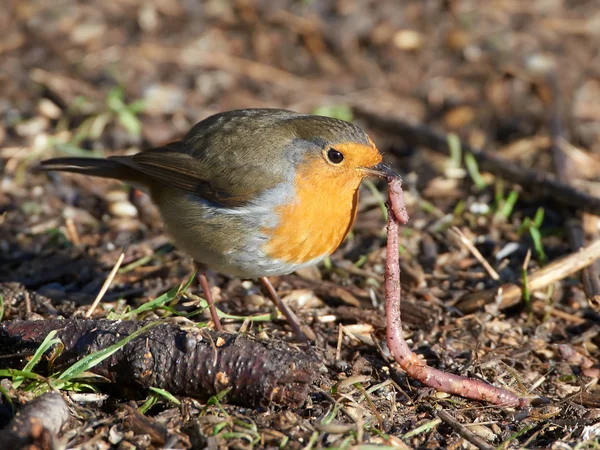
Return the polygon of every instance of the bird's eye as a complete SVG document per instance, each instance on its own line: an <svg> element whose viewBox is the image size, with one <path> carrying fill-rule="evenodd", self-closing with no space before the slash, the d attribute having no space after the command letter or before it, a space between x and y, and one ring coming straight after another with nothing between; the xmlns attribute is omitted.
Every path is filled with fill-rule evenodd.
<svg viewBox="0 0 600 450"><path fill-rule="evenodd" d="M333 148L330 148L327 152L327 157L331 163L336 164L338 164L342 162L344 158L343 154L337 150Z"/></svg>

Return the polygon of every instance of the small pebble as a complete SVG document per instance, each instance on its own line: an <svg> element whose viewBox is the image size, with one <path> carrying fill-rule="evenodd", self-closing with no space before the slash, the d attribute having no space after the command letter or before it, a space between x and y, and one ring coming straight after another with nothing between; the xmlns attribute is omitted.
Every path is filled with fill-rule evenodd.
<svg viewBox="0 0 600 450"><path fill-rule="evenodd" d="M32 197L39 197L43 196L45 192L44 187L40 186L36 186L32 189L31 194L32 192Z"/></svg>
<svg viewBox="0 0 600 450"><path fill-rule="evenodd" d="M141 29L145 31L152 31L156 30L159 24L158 14L156 8L152 3L148 2L149 3L143 3L138 13L138 23Z"/></svg>
<svg viewBox="0 0 600 450"><path fill-rule="evenodd" d="M596 441L599 437L600 439L600 423L598 423L593 425L584 427L581 437L584 441Z"/></svg>
<svg viewBox="0 0 600 450"><path fill-rule="evenodd" d="M15 130L18 135L22 137L33 136L38 134L46 130L49 126L49 122L47 118L42 116L38 116L33 118L23 121L15 126Z"/></svg>
<svg viewBox="0 0 600 450"><path fill-rule="evenodd" d="M168 114L176 112L180 108L181 108L185 100L185 96L183 90L178 86L167 84L154 84L147 88L144 93L144 108L147 113L153 115Z"/></svg>
<svg viewBox="0 0 600 450"><path fill-rule="evenodd" d="M241 285L244 289L249 290L253 289L254 287L254 285L252 281L248 280L243 280L245 281L242 281Z"/></svg>
<svg viewBox="0 0 600 450"><path fill-rule="evenodd" d="M257 294L251 294L244 297L244 304L246 304L259 307L263 306L268 303L267 302L264 296Z"/></svg>
<svg viewBox="0 0 600 450"><path fill-rule="evenodd" d="M314 308L321 307L322 303L320 299L316 296L312 290L308 289L298 289L293 291L282 299L286 304L293 303L299 308Z"/></svg>
<svg viewBox="0 0 600 450"><path fill-rule="evenodd" d="M102 23L96 23L86 22L75 26L71 31L70 37L73 42L77 44L84 44L92 41L97 39L101 39L103 34L106 32L106 25Z"/></svg>
<svg viewBox="0 0 600 450"><path fill-rule="evenodd" d="M509 256L520 248L520 245L516 242L508 242L496 255L496 260L500 261L501 260L508 257Z"/></svg>
<svg viewBox="0 0 600 450"><path fill-rule="evenodd" d="M62 110L53 102L46 98L42 98L38 104L38 110L41 115L49 119L56 119L60 118L62 114Z"/></svg>
<svg viewBox="0 0 600 450"><path fill-rule="evenodd" d="M489 213L490 209L489 205L485 203L474 203L470 205L469 210L472 214L479 215L484 215Z"/></svg>
<svg viewBox="0 0 600 450"><path fill-rule="evenodd" d="M551 72L555 70L556 66L555 60L549 55L541 53L536 53L531 55L526 58L526 65L527 69L533 73L542 75Z"/></svg>
<svg viewBox="0 0 600 450"><path fill-rule="evenodd" d="M412 51L420 49L422 47L424 40L423 35L417 31L413 30L401 30L396 32L393 38L393 42L396 47L403 50Z"/></svg>
<svg viewBox="0 0 600 450"><path fill-rule="evenodd" d="M134 205L129 202L123 201L120 201L109 204L108 211L114 216L125 218L130 218L137 217L137 210Z"/></svg>

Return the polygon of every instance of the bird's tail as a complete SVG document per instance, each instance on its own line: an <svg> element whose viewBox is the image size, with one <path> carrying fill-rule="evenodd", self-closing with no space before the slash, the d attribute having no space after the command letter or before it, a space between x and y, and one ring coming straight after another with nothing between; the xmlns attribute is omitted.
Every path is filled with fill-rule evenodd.
<svg viewBox="0 0 600 450"><path fill-rule="evenodd" d="M62 171L82 174L92 176L117 179L124 181L139 181L139 173L131 168L115 160L110 159L79 157L60 157L42 161L36 168L36 170L43 171Z"/></svg>

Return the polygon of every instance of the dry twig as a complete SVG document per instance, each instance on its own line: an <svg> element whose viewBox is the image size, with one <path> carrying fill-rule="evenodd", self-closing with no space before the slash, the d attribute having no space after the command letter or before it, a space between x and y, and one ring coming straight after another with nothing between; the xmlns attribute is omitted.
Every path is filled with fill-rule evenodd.
<svg viewBox="0 0 600 450"><path fill-rule="evenodd" d="M500 279L499 275L482 255L479 251L473 244L458 227L455 226L450 229L451 234L454 235L459 242L479 261L490 276L490 277L496 281Z"/></svg>
<svg viewBox="0 0 600 450"><path fill-rule="evenodd" d="M558 180L566 184L571 184L573 180L572 162L562 148L565 141L561 117L561 109L557 74L553 70L546 75L551 93L551 104L549 110L549 124L551 140L551 153L555 172ZM600 267L596 264L592 264L582 270L581 275L584 291L591 307L597 310L600 308ZM564 219L568 238L572 250L576 251L585 246L585 240L581 218L573 219L567 208L562 208L561 212Z"/></svg>
<svg viewBox="0 0 600 450"><path fill-rule="evenodd" d="M528 275L528 286L530 291L539 290L565 278L581 270L600 258L600 240L598 240L588 246L565 257L551 263L536 272ZM464 295L457 302L455 307L464 313L470 313L479 309L485 305L493 302L497 293L500 288L502 289L502 299L499 305L499 309L505 309L520 303L522 296L522 285L511 283L498 287Z"/></svg>
<svg viewBox="0 0 600 450"><path fill-rule="evenodd" d="M455 419L446 411L441 410L437 412L438 417L447 424L462 437L469 442L481 450L491 450L495 448L489 445L479 437L462 425Z"/></svg>
<svg viewBox="0 0 600 450"><path fill-rule="evenodd" d="M86 313L84 317L89 318L102 299L109 287L117 273L124 259L126 249L123 249L111 271L102 286L101 289L90 307Z"/></svg>

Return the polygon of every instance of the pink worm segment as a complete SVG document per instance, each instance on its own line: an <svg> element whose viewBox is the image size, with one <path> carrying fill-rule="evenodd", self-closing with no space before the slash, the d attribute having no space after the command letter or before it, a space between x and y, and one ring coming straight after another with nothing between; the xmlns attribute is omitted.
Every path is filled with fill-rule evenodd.
<svg viewBox="0 0 600 450"><path fill-rule="evenodd" d="M389 200L388 204L387 243L385 286L387 333L387 345L395 360L410 377L417 380L425 385L447 393L454 394L481 401L485 401L504 406L523 407L529 405L529 400L519 397L508 391L491 385L481 381L450 374L428 366L424 361L411 351L403 337L400 308L401 298L398 235L399 228L398 221L404 224L409 220L402 194L401 182L399 178L389 177L388 182L388 190Z"/></svg>

